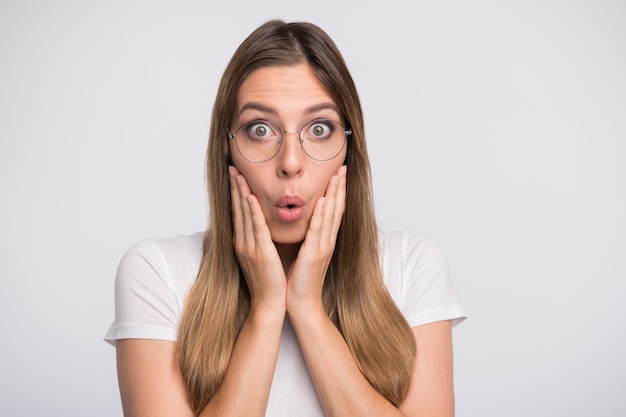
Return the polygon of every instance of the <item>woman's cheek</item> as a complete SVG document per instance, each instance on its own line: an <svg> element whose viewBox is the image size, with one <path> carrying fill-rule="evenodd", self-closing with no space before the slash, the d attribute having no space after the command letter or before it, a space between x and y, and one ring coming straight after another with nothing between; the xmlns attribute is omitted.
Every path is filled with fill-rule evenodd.
<svg viewBox="0 0 626 417"><path fill-rule="evenodd" d="M264 216L267 221L268 216L268 212L270 203L262 192L262 188L260 188L257 184L253 182L251 183L249 182L250 189L252 194L256 197L260 204L264 214Z"/></svg>

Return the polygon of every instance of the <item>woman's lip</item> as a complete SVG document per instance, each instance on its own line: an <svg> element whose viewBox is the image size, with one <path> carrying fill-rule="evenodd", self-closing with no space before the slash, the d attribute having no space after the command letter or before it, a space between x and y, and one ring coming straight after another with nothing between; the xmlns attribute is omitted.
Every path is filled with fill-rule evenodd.
<svg viewBox="0 0 626 417"><path fill-rule="evenodd" d="M275 202L275 206L278 208L282 207L285 208L295 208L304 206L305 204L304 200L300 196L294 195L292 196L284 195Z"/></svg>
<svg viewBox="0 0 626 417"><path fill-rule="evenodd" d="M281 221L288 222L293 222L299 220L303 216L304 212L304 207L305 203L303 199L296 195L291 196L285 195L278 199L275 203L275 211L278 217Z"/></svg>
<svg viewBox="0 0 626 417"><path fill-rule="evenodd" d="M275 209L277 216L281 221L286 222L294 222L298 220L303 216L304 212L304 206L282 207L278 207L278 205Z"/></svg>

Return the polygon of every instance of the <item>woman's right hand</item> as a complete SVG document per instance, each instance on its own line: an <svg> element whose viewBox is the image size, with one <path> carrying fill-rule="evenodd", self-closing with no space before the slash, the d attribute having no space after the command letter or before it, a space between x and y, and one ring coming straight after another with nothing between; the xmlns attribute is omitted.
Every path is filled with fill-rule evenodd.
<svg viewBox="0 0 626 417"><path fill-rule="evenodd" d="M274 244L258 199L253 195L245 178L234 166L229 166L230 186L234 232L234 248L245 277L251 296L251 308L274 309L279 308L285 310L287 281L279 255Z"/></svg>

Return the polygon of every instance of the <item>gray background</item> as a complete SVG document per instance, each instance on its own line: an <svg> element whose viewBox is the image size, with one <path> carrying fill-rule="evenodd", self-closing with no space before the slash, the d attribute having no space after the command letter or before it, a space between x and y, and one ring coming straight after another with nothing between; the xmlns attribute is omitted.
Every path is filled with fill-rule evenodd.
<svg viewBox="0 0 626 417"><path fill-rule="evenodd" d="M235 48L252 29L271 17L313 21L326 29L343 52L362 95L374 174L377 214L385 229L414 229L437 240L447 254L457 291L471 317L455 330L457 416L626 416L623 390L626 385L624 326L626 283L625 161L626 153L626 5L616 1L458 1L424 2L319 1L299 4L289 1L170 2L0 1L0 330L0 416L121 416L112 348L101 340L113 317L113 281L117 262L125 250L142 237L164 237L204 229L206 214L202 167L210 114L219 77Z"/></svg>

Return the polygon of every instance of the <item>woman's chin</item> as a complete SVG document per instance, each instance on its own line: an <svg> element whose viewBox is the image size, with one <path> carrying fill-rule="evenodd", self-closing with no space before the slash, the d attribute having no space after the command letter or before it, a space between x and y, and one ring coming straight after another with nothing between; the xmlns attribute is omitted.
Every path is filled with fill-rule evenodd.
<svg viewBox="0 0 626 417"><path fill-rule="evenodd" d="M298 245L302 243L304 239L304 237L299 238L285 238L275 237L277 238L272 237L273 242L278 245Z"/></svg>
<svg viewBox="0 0 626 417"><path fill-rule="evenodd" d="M271 235L272 239L275 244L287 245L300 244L302 243L305 237L306 233L306 229L302 231L297 230L291 230L271 231Z"/></svg>

